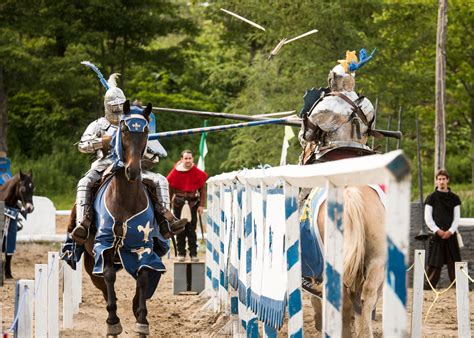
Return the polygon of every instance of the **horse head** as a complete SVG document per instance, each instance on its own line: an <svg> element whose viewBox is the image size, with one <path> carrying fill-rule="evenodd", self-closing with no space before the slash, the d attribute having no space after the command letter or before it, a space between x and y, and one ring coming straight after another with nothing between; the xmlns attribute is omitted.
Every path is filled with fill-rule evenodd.
<svg viewBox="0 0 474 338"><path fill-rule="evenodd" d="M29 173L25 174L20 170L20 176L19 183L16 189L16 194L21 202L27 213L31 213L34 209L33 200L34 187L33 178L33 174L31 169Z"/></svg>
<svg viewBox="0 0 474 338"><path fill-rule="evenodd" d="M120 130L122 138L122 144L123 160L125 168L125 172L126 178L130 181L138 181L141 177L141 160L146 148L148 137L149 128L148 127L149 118L152 111L152 106L150 102L141 115L137 114L130 114L130 102L127 100L124 104L123 111L125 116L120 123Z"/></svg>

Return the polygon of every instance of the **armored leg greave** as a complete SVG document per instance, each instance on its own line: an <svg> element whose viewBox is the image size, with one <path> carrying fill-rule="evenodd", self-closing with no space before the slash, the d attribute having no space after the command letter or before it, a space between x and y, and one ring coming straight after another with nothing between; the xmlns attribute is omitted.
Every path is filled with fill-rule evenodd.
<svg viewBox="0 0 474 338"><path fill-rule="evenodd" d="M90 220L86 219L87 217L86 213L91 211L90 210L92 195L91 190L94 185L101 179L101 173L95 170L90 170L84 177L80 179L77 189L76 204L76 226L82 225L88 229L90 224Z"/></svg>
<svg viewBox="0 0 474 338"><path fill-rule="evenodd" d="M160 203L161 208L169 209L170 205L169 189L169 185L167 179L163 175L155 173L148 171L143 171L142 175L143 179L147 179L148 180L153 181L156 189L156 195L159 205Z"/></svg>
<svg viewBox="0 0 474 338"><path fill-rule="evenodd" d="M186 224L188 220L180 220L173 216L173 215L169 209L170 205L169 189L169 185L167 179L162 175L148 171L144 171L142 174L143 179L153 182L155 187L155 194L157 203L154 206L155 214L158 213L162 215L166 221L159 224L161 234L166 238L170 238L175 234L177 234L183 231Z"/></svg>

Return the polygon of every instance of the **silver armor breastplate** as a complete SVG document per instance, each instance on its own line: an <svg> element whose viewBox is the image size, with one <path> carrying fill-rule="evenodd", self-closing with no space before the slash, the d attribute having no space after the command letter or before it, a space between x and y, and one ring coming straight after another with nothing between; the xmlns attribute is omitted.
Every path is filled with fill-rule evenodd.
<svg viewBox="0 0 474 338"><path fill-rule="evenodd" d="M339 97L335 96L326 96L313 107L310 113L309 118L311 122L319 127L325 132L325 136L324 140L319 140L326 144L335 141L357 142L364 145L367 141L369 126L367 126L356 116L352 116L353 108L350 104ZM371 102L367 98L363 98L357 104L361 109L367 120L372 121L374 117L374 108ZM352 119L358 119L361 138L359 139L354 133ZM348 92L341 92L354 102L360 97L353 91Z"/></svg>

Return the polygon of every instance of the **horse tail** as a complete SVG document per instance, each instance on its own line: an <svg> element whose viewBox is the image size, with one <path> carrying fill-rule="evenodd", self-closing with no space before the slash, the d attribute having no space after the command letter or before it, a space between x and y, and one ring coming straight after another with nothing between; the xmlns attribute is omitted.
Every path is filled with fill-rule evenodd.
<svg viewBox="0 0 474 338"><path fill-rule="evenodd" d="M364 203L362 193L360 190L355 187L346 187L344 190L344 268L344 282L352 291L362 281L364 269L365 249L365 240L366 236L365 231Z"/></svg>

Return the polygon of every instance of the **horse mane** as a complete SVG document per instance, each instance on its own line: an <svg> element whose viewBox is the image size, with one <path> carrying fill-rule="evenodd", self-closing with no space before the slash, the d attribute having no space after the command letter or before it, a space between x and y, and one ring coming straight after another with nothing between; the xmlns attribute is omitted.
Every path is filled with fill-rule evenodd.
<svg viewBox="0 0 474 338"><path fill-rule="evenodd" d="M12 204L16 204L14 203L16 202L11 200L14 199L16 185L20 182L20 175L18 172L17 174L13 176L10 180L6 181L1 187L0 185L0 201L4 201L6 205L12 206Z"/></svg>

